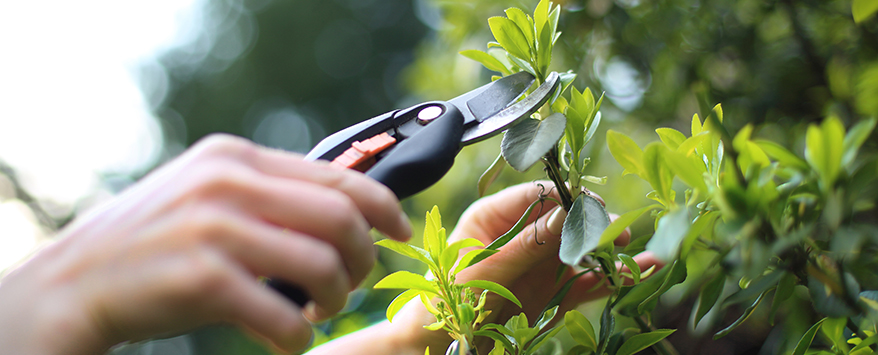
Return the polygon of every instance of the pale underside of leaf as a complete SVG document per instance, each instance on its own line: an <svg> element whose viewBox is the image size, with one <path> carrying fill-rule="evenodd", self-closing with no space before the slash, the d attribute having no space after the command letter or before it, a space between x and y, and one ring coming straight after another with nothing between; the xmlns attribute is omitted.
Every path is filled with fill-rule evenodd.
<svg viewBox="0 0 878 355"><path fill-rule="evenodd" d="M564 133L566 122L565 115L556 112L542 120L528 119L512 127L505 133L501 145L502 155L511 166L518 171L525 171L541 159L558 141Z"/></svg>
<svg viewBox="0 0 878 355"><path fill-rule="evenodd" d="M601 203L592 196L582 194L576 199L565 220L562 230L560 251L559 256L562 262L568 265L578 265L584 256L595 249L599 244L601 235L610 223L609 216Z"/></svg>

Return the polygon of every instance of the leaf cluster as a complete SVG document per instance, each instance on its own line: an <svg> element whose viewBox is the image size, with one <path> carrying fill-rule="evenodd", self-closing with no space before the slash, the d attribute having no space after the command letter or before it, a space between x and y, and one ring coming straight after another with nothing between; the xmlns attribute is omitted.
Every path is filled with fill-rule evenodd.
<svg viewBox="0 0 878 355"><path fill-rule="evenodd" d="M840 120L833 116L808 127L803 158L773 141L753 137L754 127L748 124L732 137L722 125L722 108L718 104L703 122L696 114L691 123L691 137L668 127L656 130L660 140L640 149L627 135L609 130L607 137L610 152L629 174L636 174L654 189L646 196L659 203L626 213L607 228L617 232L650 210L656 210L656 230L645 248L673 265L661 284L683 282L686 273L674 274L695 249L713 255L694 317L696 325L712 310L735 304L747 305L737 320L716 332L716 339L726 335L745 322L765 300L771 299L770 316L772 322L777 311L799 285L808 288L814 308L819 314L843 320L827 338L836 354L850 354L843 331L852 332L859 351L874 351L873 335L860 329L875 329L876 308L870 297L873 291L861 290L878 288L871 277L857 270L878 266L878 255L861 252L878 247L878 232L874 227L857 222L857 216L874 210L874 194L864 187L877 181L878 162L872 155L857 160L859 150L876 125L876 119L862 120L846 131ZM643 315L651 311L650 294L663 293L655 278L635 286L615 306L621 313L632 316ZM821 323L817 323L800 341L794 352L804 353ZM739 287L730 296L721 299L728 278L737 278ZM686 187L683 201L679 201L672 183L676 179Z"/></svg>
<svg viewBox="0 0 878 355"><path fill-rule="evenodd" d="M459 272L496 252L496 248L492 249L474 249L460 255L465 248L484 247L484 243L472 238L466 238L449 244L438 207L434 206L432 210L427 213L422 248L403 242L387 239L379 240L376 244L423 263L429 268L428 277L405 271L398 271L383 278L373 287L379 289L406 289L391 302L386 311L387 320L392 321L396 313L407 303L418 296L426 309L436 317L436 321L424 328L431 330L446 330L453 339L465 344L472 344L474 333L490 313L485 307L487 293L492 292L511 301L520 307L521 303L508 289L494 282L482 280L473 280L460 284L456 283L456 276Z"/></svg>

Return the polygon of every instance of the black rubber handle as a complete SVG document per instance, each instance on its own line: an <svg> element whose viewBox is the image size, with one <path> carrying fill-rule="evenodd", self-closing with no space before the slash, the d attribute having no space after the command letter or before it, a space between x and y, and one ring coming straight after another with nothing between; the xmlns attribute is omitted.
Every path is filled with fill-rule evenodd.
<svg viewBox="0 0 878 355"><path fill-rule="evenodd" d="M455 158L460 149L460 142L463 132L464 117L454 105L450 104L434 103L431 107L442 106L442 114L424 125L413 134L393 147L373 166L365 174L389 187L396 195L401 200L421 191L434 184L445 175L452 166ZM418 124L416 119L410 121L409 125ZM401 131L407 127L400 127Z"/></svg>
<svg viewBox="0 0 878 355"><path fill-rule="evenodd" d="M416 118L410 119L406 125L400 128L408 137L388 150L377 163L365 174L382 183L392 190L400 200L419 192L434 184L450 169L459 150L463 129L464 116L453 104L437 102L418 107L442 106L442 113L428 122L420 121ZM271 279L268 285L301 307L310 300L308 293L300 287L279 279ZM344 139L362 135L371 137L373 131L365 135L356 132L366 127L371 131L378 127L385 128L385 123L375 124L388 121L388 117L380 116L379 118L354 130L346 130ZM336 150L344 150L325 143L326 147L312 150L313 155L321 156L330 155L330 151L337 155ZM418 115L419 109L401 111L401 114Z"/></svg>

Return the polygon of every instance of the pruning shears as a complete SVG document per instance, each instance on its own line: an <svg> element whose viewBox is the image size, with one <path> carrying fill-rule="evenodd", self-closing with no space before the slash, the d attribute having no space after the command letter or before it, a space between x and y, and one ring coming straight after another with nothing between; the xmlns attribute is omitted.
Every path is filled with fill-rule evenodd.
<svg viewBox="0 0 878 355"><path fill-rule="evenodd" d="M448 101L431 101L418 104L405 109L391 111L351 126L325 138L306 155L305 160L328 160L331 165L360 171L390 188L400 200L424 190L438 181L453 165L456 156L462 147L490 138L530 116L549 100L559 85L559 74L552 72L545 81L526 96L535 81L535 77L525 71L502 78L463 94ZM269 284L297 304L304 305L310 298L299 288L279 280L271 280Z"/></svg>

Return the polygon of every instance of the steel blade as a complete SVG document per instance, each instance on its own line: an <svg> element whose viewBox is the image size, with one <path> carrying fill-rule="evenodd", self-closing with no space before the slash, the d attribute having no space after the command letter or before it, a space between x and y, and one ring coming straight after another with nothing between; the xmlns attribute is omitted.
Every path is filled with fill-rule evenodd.
<svg viewBox="0 0 878 355"><path fill-rule="evenodd" d="M560 81L559 76L556 72L552 72L546 79L547 80L525 98L507 107L503 108L494 114L482 119L480 123L466 130L463 135L461 145L467 145L478 142L491 137L510 127L521 120L526 118L538 110L541 106L547 102L559 85Z"/></svg>

